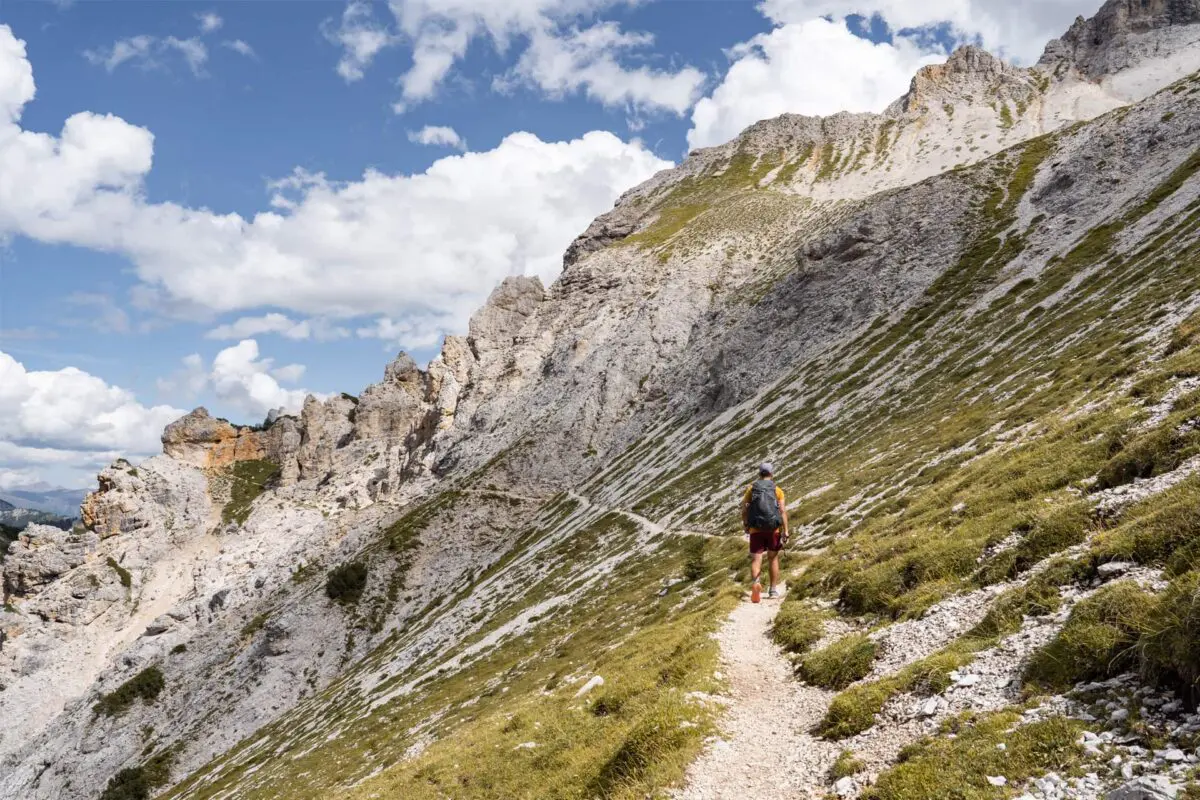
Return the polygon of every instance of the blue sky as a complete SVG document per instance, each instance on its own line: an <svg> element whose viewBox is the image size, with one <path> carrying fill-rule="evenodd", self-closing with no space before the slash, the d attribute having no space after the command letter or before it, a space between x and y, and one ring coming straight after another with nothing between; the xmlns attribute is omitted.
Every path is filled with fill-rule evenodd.
<svg viewBox="0 0 1200 800"><path fill-rule="evenodd" d="M98 467L119 454L153 454L162 424L197 404L238 421L257 421L273 406L296 408L306 393L356 392L382 375L383 365L402 348L424 361L436 354L442 334L464 332L469 314L505 274L528 273L554 280L565 245L624 190L684 157L690 147L719 144L763 116L879 109L903 92L916 68L939 60L957 43L973 40L1022 62L1033 61L1045 40L1095 3L1072 0L1014 4L971 0L931 0L918 9L895 0L715 0L622 2L618 0L394 0L390 2L14 2L0 1L0 361L0 488L38 481L84 486Z"/></svg>

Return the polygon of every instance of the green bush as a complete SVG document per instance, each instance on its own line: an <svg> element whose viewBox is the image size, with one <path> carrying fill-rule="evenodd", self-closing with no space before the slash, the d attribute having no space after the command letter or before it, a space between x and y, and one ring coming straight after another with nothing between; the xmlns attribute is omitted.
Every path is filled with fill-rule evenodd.
<svg viewBox="0 0 1200 800"><path fill-rule="evenodd" d="M165 687L165 680L158 667L152 666L142 671L110 693L103 695L94 707L95 713L111 717L119 716L129 709L136 700L140 699L146 704L153 704Z"/></svg>
<svg viewBox="0 0 1200 800"><path fill-rule="evenodd" d="M943 693L951 684L950 673L967 665L974 659L974 653L988 644L966 639L907 666L892 676L850 687L835 697L817 728L817 732L824 738L836 741L861 733L874 725L876 717L892 697L904 692L910 692L919 696L930 696Z"/></svg>
<svg viewBox="0 0 1200 800"><path fill-rule="evenodd" d="M1091 520L1090 504L1083 502L1078 502L1057 508L1038 520L1033 528L1015 550L1016 555L1014 576L1025 571L1045 558L1073 546L1081 543L1085 540L1086 532Z"/></svg>
<svg viewBox="0 0 1200 800"><path fill-rule="evenodd" d="M1058 587L1042 580L1050 569L1025 585L1012 589L999 596L982 620L966 634L968 639L993 640L1018 632L1026 616L1045 616L1057 610L1062 602Z"/></svg>
<svg viewBox="0 0 1200 800"><path fill-rule="evenodd" d="M366 564L359 561L355 561L337 567L330 571L326 585L326 594L330 599L343 604L352 605L357 603L361 598L366 586L368 575L368 568Z"/></svg>
<svg viewBox="0 0 1200 800"><path fill-rule="evenodd" d="M168 750L152 758L142 766L123 769L110 779L104 791L99 800L149 800L154 790L168 783L170 776L170 770L175 758L174 751Z"/></svg>
<svg viewBox="0 0 1200 800"><path fill-rule="evenodd" d="M110 779L105 789L101 795L99 800L150 800L152 788L147 781L141 768L127 768L122 770Z"/></svg>
<svg viewBox="0 0 1200 800"><path fill-rule="evenodd" d="M1105 587L1076 605L1062 630L1050 643L1036 653L1026 667L1024 679L1034 690L1063 691L1078 682L1106 678L1124 671L1136 662L1134 646L1142 632L1148 628L1155 606L1154 598L1131 581L1123 581Z"/></svg>
<svg viewBox="0 0 1200 800"><path fill-rule="evenodd" d="M773 622L771 632L775 642L788 652L803 653L809 650L823 635L824 620L827 615L802 602L787 602L782 605Z"/></svg>
<svg viewBox="0 0 1200 800"><path fill-rule="evenodd" d="M868 675L877 654L877 644L864 634L853 634L842 638L823 649L809 654L799 664L799 674L808 683L830 689L840 690Z"/></svg>

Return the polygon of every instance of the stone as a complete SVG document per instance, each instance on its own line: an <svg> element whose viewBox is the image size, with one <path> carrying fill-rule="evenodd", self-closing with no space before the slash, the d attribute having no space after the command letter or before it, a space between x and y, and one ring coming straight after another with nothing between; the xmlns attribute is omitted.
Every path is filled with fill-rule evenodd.
<svg viewBox="0 0 1200 800"><path fill-rule="evenodd" d="M1129 562L1108 562L1097 566L1097 573L1102 579L1107 580L1123 574L1137 566Z"/></svg>
<svg viewBox="0 0 1200 800"><path fill-rule="evenodd" d="M1175 800L1178 796L1180 787L1163 776L1142 776L1126 783L1105 795L1105 800Z"/></svg>
<svg viewBox="0 0 1200 800"><path fill-rule="evenodd" d="M155 619L146 629L144 635L152 637L161 635L171 630L174 626L174 619L166 614Z"/></svg>
<svg viewBox="0 0 1200 800"><path fill-rule="evenodd" d="M1007 785L1007 778L1003 776L986 776L987 782L992 786L1001 787Z"/></svg>
<svg viewBox="0 0 1200 800"><path fill-rule="evenodd" d="M575 697L577 699L582 697L590 692L594 689L604 685L605 682L602 676L596 675L590 679L576 692Z"/></svg>
<svg viewBox="0 0 1200 800"><path fill-rule="evenodd" d="M854 778L847 776L841 778L834 783L834 793L840 798L849 797L853 795L856 788Z"/></svg>

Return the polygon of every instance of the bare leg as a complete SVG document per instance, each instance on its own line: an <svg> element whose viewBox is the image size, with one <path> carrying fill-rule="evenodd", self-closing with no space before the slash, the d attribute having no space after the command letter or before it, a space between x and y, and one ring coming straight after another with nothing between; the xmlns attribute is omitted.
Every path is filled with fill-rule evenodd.
<svg viewBox="0 0 1200 800"><path fill-rule="evenodd" d="M780 565L780 551L769 552L770 587L774 588L779 585Z"/></svg>
<svg viewBox="0 0 1200 800"><path fill-rule="evenodd" d="M762 557L762 553L752 554L751 572L752 584L759 581L761 571Z"/></svg>

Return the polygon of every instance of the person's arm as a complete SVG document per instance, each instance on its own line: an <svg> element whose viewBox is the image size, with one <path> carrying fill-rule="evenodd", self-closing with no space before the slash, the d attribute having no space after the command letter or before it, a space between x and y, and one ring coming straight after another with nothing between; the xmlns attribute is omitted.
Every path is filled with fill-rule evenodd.
<svg viewBox="0 0 1200 800"><path fill-rule="evenodd" d="M789 536L789 526L788 513L786 505L786 499L781 490L779 498L779 506L781 517L783 521L782 530L782 538L786 541Z"/></svg>
<svg viewBox="0 0 1200 800"><path fill-rule="evenodd" d="M743 528L743 533L748 533L749 528L748 523L748 513L750 498L750 489L747 489L743 496L741 507L741 512Z"/></svg>

